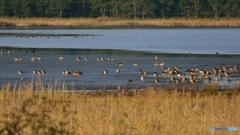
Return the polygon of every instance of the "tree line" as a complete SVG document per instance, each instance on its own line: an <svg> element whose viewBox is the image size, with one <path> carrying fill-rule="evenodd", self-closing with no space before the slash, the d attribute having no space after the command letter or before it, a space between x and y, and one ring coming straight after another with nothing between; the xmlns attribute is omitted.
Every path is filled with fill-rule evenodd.
<svg viewBox="0 0 240 135"><path fill-rule="evenodd" d="M0 0L0 17L50 17L63 18L74 17L99 17L103 16L121 18L168 18L175 17L198 18L212 18L227 17L236 18L240 17L240 0Z"/></svg>

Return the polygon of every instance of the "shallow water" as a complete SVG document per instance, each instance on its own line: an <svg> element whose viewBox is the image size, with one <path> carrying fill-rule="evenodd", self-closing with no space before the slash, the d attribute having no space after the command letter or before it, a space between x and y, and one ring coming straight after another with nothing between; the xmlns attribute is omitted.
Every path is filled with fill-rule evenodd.
<svg viewBox="0 0 240 135"><path fill-rule="evenodd" d="M146 51L160 53L179 53L208 54L215 54L217 51L221 54L240 54L240 49L239 45L240 39L240 28L159 28L155 29L79 29L43 30L26 30L1 30L1 34L8 33L26 33L43 35L44 34L69 34L86 35L90 36L81 36L77 37L69 36L63 36L59 38L55 36L51 37L25 38L18 38L7 36L1 35L4 37L0 41L0 45L4 46L34 48L60 48L87 49L122 49L127 50Z"/></svg>
<svg viewBox="0 0 240 135"><path fill-rule="evenodd" d="M176 84L165 78L159 77L159 84L155 84L153 73L156 72L160 74L168 67L174 68L176 66L181 68L180 71L186 74L187 79L190 77L184 72L190 68L211 69L218 67L227 66L232 67L240 62L240 50L239 43L240 29L225 28L223 29L214 29L210 28L206 29L182 29L94 29L86 30L87 29L72 30L1 30L2 36L0 40L1 50L5 52L0 57L1 70L0 81L2 85L7 83L18 82L26 82L40 78L46 85L50 83L59 82L59 84L63 82L69 85L74 84L75 89L79 90L86 89L90 90L106 88L107 89L116 89L118 85L127 89L136 88L144 88L149 86L174 87L198 88L207 82L193 84L185 83ZM48 37L46 36L36 38L26 37L5 36L4 33L22 33L53 34L77 34L81 35L88 34L88 36L80 36L76 37L68 36L60 36L59 38L54 35ZM227 78L222 78L219 83L223 86L228 85L234 86L240 75L236 74ZM72 72L79 69L84 73L79 77L74 77L71 75L66 76L62 75L62 70L68 70ZM140 82L139 69L148 73L144 82ZM33 75L32 70L46 70L46 75ZM164 67L154 66L154 62L165 62ZM33 57L42 57L42 60L31 61L30 58ZM12 60L17 57L22 57L21 61L17 62ZM26 74L19 75L17 70L23 70ZM105 61L97 61L97 57L104 57ZM118 63L124 61L124 66L119 68ZM115 61L107 61L108 57L113 57ZM141 62L137 67L133 65L134 62ZM66 58L60 61L58 56L63 56ZM133 84L127 84L129 79L133 80ZM104 70L108 71L108 75L103 75ZM153 56L159 56L159 60L155 60ZM84 61L85 56L89 58L89 61ZM82 57L81 61L76 60L77 57ZM120 69L120 73L116 73L116 69ZM233 80L229 83L227 79ZM8 49L11 53L7 54ZM218 55L214 54L219 51Z"/></svg>

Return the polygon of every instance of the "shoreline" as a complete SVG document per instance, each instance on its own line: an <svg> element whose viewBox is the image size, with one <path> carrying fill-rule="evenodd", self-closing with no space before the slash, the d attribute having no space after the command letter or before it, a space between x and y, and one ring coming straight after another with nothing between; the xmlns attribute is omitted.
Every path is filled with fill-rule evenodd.
<svg viewBox="0 0 240 135"><path fill-rule="evenodd" d="M180 18L158 19L130 19L114 18L110 18L103 17L99 18L0 18L0 29L100 29L98 28L103 29L130 28L210 28L239 28L240 26L240 19L234 18L209 19L188 19Z"/></svg>
<svg viewBox="0 0 240 135"><path fill-rule="evenodd" d="M0 29L4 30L7 29L21 30L28 29L34 30L35 29L47 29L51 30L62 29L157 29L182 29L187 28L191 29L211 28L215 29L222 28L232 28L232 29L236 28L240 28L240 26L124 26L118 25L120 26L26 26L14 27L10 26L4 27L0 27Z"/></svg>

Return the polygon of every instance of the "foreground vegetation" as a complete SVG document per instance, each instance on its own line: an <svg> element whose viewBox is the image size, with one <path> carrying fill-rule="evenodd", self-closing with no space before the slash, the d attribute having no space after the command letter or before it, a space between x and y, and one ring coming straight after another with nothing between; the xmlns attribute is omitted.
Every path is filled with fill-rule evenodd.
<svg viewBox="0 0 240 135"><path fill-rule="evenodd" d="M213 27L239 27L240 25L240 19L207 19L186 19L182 18L182 19L177 18L167 19L121 19L104 17L100 17L98 18L67 18L69 19L63 18L0 18L0 26L5 27L119 27L125 27L123 26L130 27L135 27L133 26L140 27L183 27L181 26L188 27L204 27L208 26Z"/></svg>
<svg viewBox="0 0 240 135"><path fill-rule="evenodd" d="M78 135L95 134L99 135L114 134L142 134L146 135L151 134L210 134L209 127L214 126L218 127L225 126L231 126L240 127L240 113L239 109L240 105L240 95L239 90L219 91L218 85L214 84L204 87L200 91L188 90L190 91L176 90L178 89L167 90L163 88L148 88L144 91L132 90L128 91L124 90L107 92L109 91L83 92L85 91L77 92L71 85L69 93L65 91L67 87L64 84L60 86L49 85L45 87L40 83L32 83L12 84L8 84L2 87L0 91L0 134L20 134L67 134Z"/></svg>

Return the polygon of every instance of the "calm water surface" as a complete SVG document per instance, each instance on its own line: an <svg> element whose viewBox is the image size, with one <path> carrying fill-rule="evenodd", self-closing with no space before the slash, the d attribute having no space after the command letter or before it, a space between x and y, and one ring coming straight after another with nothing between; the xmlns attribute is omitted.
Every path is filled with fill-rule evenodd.
<svg viewBox="0 0 240 135"><path fill-rule="evenodd" d="M7 83L18 82L26 82L32 80L40 79L46 84L57 82L64 82L69 85L74 84L75 89L100 89L104 87L108 89L115 89L119 85L125 88L143 88L149 86L160 86L169 87L182 86L187 87L191 86L196 87L200 87L208 82L197 83L193 85L188 83L177 84L169 81L169 79L159 77L159 84L155 84L153 73L156 72L160 74L168 67L174 68L176 66L181 68L180 71L184 73L187 79L190 77L184 72L190 68L212 69L218 67L224 67L222 66L232 67L240 62L240 28L222 28L218 29L214 28L187 28L165 29L79 29L75 30L71 29L51 30L0 30L1 35L0 44L0 50L5 52L0 57L1 70L0 81L2 85ZM233 87L240 76L234 72L234 76L227 78L222 78L219 83L224 86L231 84ZM80 70L84 73L79 77L74 77L71 75L65 76L61 75L63 70L67 70L71 71ZM12 33L17 35L22 34L36 34L40 36L36 38L28 37L16 37L8 34ZM140 76L138 72L140 69L148 72L144 82L140 82ZM32 70L45 70L46 74L41 76L32 74ZM56 34L75 34L81 36L61 36L57 37ZM30 57L42 57L41 61L31 61ZM163 67L153 65L157 62L166 62ZM18 69L26 72L21 77L18 73ZM12 59L18 57L22 57L21 61L17 62ZM97 61L97 57L104 57L105 61ZM118 63L124 61L124 66L119 68ZM133 80L132 85L126 85L129 79ZM107 61L108 57L113 57L115 61ZM66 58L60 61L58 56L63 56ZM77 61L75 57L81 57L82 61ZM104 70L108 71L108 75L103 75ZM140 62L138 66L133 65L134 62ZM84 61L85 56L89 58L89 61ZM154 56L159 56L158 60L154 60ZM116 73L116 69L120 69L120 73ZM8 49L11 53L7 54ZM218 56L215 52L219 52Z"/></svg>

